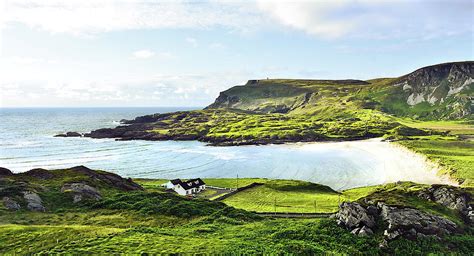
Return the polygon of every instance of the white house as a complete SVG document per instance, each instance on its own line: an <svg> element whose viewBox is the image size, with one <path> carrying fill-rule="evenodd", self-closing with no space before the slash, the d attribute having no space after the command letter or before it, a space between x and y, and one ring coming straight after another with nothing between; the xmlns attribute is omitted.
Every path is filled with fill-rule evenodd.
<svg viewBox="0 0 474 256"><path fill-rule="evenodd" d="M164 184L162 185L168 189L172 189L173 190L180 195L190 195L198 193L206 189L206 186L204 182L199 178L195 179L192 179L185 181L178 179L171 180Z"/></svg>

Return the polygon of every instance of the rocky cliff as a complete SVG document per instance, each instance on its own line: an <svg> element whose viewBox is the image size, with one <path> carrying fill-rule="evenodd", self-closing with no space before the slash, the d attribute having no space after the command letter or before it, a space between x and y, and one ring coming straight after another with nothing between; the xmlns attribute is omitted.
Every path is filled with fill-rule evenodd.
<svg viewBox="0 0 474 256"><path fill-rule="evenodd" d="M436 105L440 107L439 111L445 112L445 117L456 118L466 117L472 115L474 98L473 94L474 84L474 62L461 62L447 63L421 68L407 75L400 77L393 85L401 88L406 96L406 103L410 106L415 106L421 103L429 103L431 106Z"/></svg>

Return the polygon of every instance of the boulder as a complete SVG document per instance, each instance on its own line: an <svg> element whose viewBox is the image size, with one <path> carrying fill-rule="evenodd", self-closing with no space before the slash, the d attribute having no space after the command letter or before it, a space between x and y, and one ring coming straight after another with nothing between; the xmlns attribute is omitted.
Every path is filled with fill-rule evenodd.
<svg viewBox="0 0 474 256"><path fill-rule="evenodd" d="M420 236L434 236L441 237L445 235L456 233L460 233L461 229L453 222L447 219L417 210L418 209L406 208L400 208L379 203L379 206L381 210L380 216L388 225L387 229L384 232L385 237L389 240L402 236L409 239L415 239Z"/></svg>
<svg viewBox="0 0 474 256"><path fill-rule="evenodd" d="M11 172L12 171L6 168L0 167L0 176L10 176L14 174Z"/></svg>
<svg viewBox="0 0 474 256"><path fill-rule="evenodd" d="M402 237L409 239L415 239L421 237L430 237L439 238L450 234L461 233L462 229L455 223L451 220L415 209L404 207L390 206L380 202L376 206L371 204L367 205L363 205L356 202L344 202L339 206L339 210L334 216L338 224L350 230L352 234L359 236L371 236L377 228L375 220L382 220L387 225L384 231L384 236L387 241Z"/></svg>
<svg viewBox="0 0 474 256"><path fill-rule="evenodd" d="M12 210L16 211L21 209L21 206L14 200L8 197L3 197L3 204L8 210Z"/></svg>
<svg viewBox="0 0 474 256"><path fill-rule="evenodd" d="M42 205L42 200L37 193L36 193L29 191L25 191L24 193L23 191L23 196L27 203L27 208L32 211L39 211L43 212L47 209Z"/></svg>
<svg viewBox="0 0 474 256"><path fill-rule="evenodd" d="M83 199L87 199L100 200L102 197L99 191L95 188L83 183L67 183L62 186L61 191L63 193L72 193L73 195L73 202L76 203L82 201Z"/></svg>
<svg viewBox="0 0 474 256"><path fill-rule="evenodd" d="M460 192L455 188L450 186L442 185L433 185L428 189L422 191L418 194L420 198L433 201L443 205L449 208L454 210L461 211L468 209L468 203L470 200L469 194Z"/></svg>
<svg viewBox="0 0 474 256"><path fill-rule="evenodd" d="M363 206L358 203L354 202L344 202L340 204L338 213L336 214L336 218L339 225L342 225L349 229L353 229L360 228L364 227L371 228L375 227L374 217L368 213L368 212Z"/></svg>
<svg viewBox="0 0 474 256"><path fill-rule="evenodd" d="M473 206L468 203L471 201L471 197L468 192L464 192L458 188L450 186L444 185L433 185L429 188L421 191L416 195L420 198L438 203L450 209L454 210L459 211L464 218L471 224L474 224L474 219Z"/></svg>

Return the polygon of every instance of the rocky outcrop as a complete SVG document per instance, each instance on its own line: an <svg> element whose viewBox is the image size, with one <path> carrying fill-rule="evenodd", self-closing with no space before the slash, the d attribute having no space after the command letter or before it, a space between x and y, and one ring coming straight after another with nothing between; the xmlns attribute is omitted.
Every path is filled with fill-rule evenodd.
<svg viewBox="0 0 474 256"><path fill-rule="evenodd" d="M455 233L460 233L461 229L453 222L447 219L437 216L419 211L420 210L409 208L400 208L386 205L382 203L378 207L380 210L380 216L382 220L389 224L388 225L384 232L384 236L389 240L395 239L400 236L410 239L415 239L418 237L432 236L441 237Z"/></svg>
<svg viewBox="0 0 474 256"><path fill-rule="evenodd" d="M130 179L126 179L116 174L107 172L95 171L88 168L84 166L77 166L70 168L70 170L81 173L92 178L103 182L109 185L118 189L126 191L137 190L144 190L141 186L134 182Z"/></svg>
<svg viewBox="0 0 474 256"><path fill-rule="evenodd" d="M361 236L373 235L375 231L383 229L384 236L387 241L402 237L409 239L414 239L429 236L440 238L446 235L463 232L461 228L451 220L415 209L407 207L390 206L383 203L379 203L375 205L364 206L355 202L351 203L345 202L339 206L339 210L335 217L338 224L346 228L356 235ZM377 226L377 220L384 222L385 226Z"/></svg>
<svg viewBox="0 0 474 256"><path fill-rule="evenodd" d="M32 211L38 211L42 212L46 211L46 209L43 205L43 202L39 195L37 193L29 191L25 191L24 193L23 191L23 196L27 203L27 208Z"/></svg>
<svg viewBox="0 0 474 256"><path fill-rule="evenodd" d="M80 137L84 136L80 133L76 132L65 132L67 133L59 134L55 135L55 137Z"/></svg>
<svg viewBox="0 0 474 256"><path fill-rule="evenodd" d="M6 168L0 167L0 177L3 176L10 176L14 174L11 172L12 171Z"/></svg>
<svg viewBox="0 0 474 256"><path fill-rule="evenodd" d="M344 226L349 229L350 229L353 234L360 235L366 235L374 233L371 229L375 227L375 221L373 215L369 214L368 210L363 207L359 204L354 202L355 203L348 202L344 202L339 206L339 210L336 216L338 224Z"/></svg>
<svg viewBox="0 0 474 256"><path fill-rule="evenodd" d="M450 186L442 185L433 185L429 188L421 191L417 194L420 198L438 203L450 209L454 210L459 211L464 218L471 224L474 224L474 205L470 204L471 200L471 196L467 193L462 191L458 188Z"/></svg>
<svg viewBox="0 0 474 256"><path fill-rule="evenodd" d="M3 205L9 210L11 210L16 211L21 209L21 206L14 200L8 197L3 197Z"/></svg>
<svg viewBox="0 0 474 256"><path fill-rule="evenodd" d="M83 183L67 183L62 186L61 191L63 193L72 193L74 203L78 203L84 199L100 200L102 197L99 191L95 188Z"/></svg>

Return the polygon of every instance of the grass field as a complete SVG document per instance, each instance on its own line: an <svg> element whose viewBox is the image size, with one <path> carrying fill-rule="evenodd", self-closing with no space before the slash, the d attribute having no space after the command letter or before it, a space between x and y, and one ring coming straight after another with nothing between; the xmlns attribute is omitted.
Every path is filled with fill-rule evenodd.
<svg viewBox="0 0 474 256"><path fill-rule="evenodd" d="M282 212L305 213L329 213L337 211L339 203L346 201L354 201L376 190L377 186L347 190L340 193L333 190L328 187L312 183L302 181L286 180L269 180L264 185L255 187L238 193L227 198L223 202L231 206L249 211L264 212Z"/></svg>
<svg viewBox="0 0 474 256"><path fill-rule="evenodd" d="M453 135L474 135L474 123L471 121L459 120L461 121L422 121L405 118L399 120L399 122L407 126L414 127L412 128L428 129L445 132L448 131Z"/></svg>
<svg viewBox="0 0 474 256"><path fill-rule="evenodd" d="M293 180L276 180L257 178L218 178L203 178L207 185L226 188L237 188L237 184L241 187L254 183L263 183L263 185L242 191L224 200L225 204L241 209L259 212L275 212L320 213L335 212L340 202L345 201L353 201L365 196L376 190L379 186L372 186L352 189L340 192L337 192L326 186L316 184L308 182ZM136 181L149 191L163 190L159 186L167 181L161 179L157 180L149 179L137 179ZM204 195L210 199L215 190L208 188Z"/></svg>

